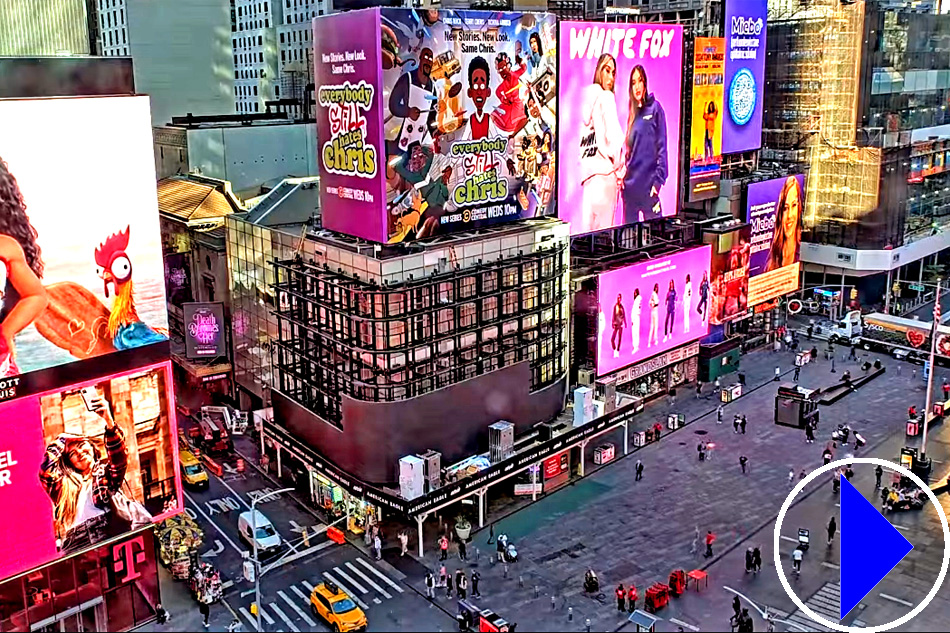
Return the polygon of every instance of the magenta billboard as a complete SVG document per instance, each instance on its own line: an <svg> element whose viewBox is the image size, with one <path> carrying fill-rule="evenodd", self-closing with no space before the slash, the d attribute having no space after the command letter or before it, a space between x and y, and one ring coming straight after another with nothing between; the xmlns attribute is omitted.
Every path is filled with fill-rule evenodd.
<svg viewBox="0 0 950 633"><path fill-rule="evenodd" d="M600 305L597 348L597 373L604 375L702 337L708 333L711 298L709 281L711 246L704 246L603 273L599 277L598 300Z"/></svg>
<svg viewBox="0 0 950 633"><path fill-rule="evenodd" d="M682 91L682 26L640 24L630 25L561 21L559 25L558 103L560 108L558 190L559 218L571 222L571 233L577 235L676 214L677 208L680 118Z"/></svg>
<svg viewBox="0 0 950 633"><path fill-rule="evenodd" d="M316 90L316 118L321 208L324 228L378 242L386 224L384 174L386 165L381 165L382 129L380 103L381 68L379 62L381 34L377 8L364 11L345 13L313 21L314 56L313 61Z"/></svg>

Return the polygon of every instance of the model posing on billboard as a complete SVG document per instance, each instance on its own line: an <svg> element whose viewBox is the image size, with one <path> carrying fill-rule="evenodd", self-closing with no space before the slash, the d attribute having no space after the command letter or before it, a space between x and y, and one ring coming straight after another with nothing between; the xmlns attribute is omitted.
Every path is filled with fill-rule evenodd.
<svg viewBox="0 0 950 633"><path fill-rule="evenodd" d="M802 228L802 216L801 211L803 204L801 188L797 176L788 176L780 193L776 208L776 213L774 235L769 253L766 271L776 270L783 267L794 264L798 259Z"/></svg>
<svg viewBox="0 0 950 633"><path fill-rule="evenodd" d="M31 224L26 213L26 206L15 178L8 170L6 163L0 157L0 378L19 374L16 364L14 337L32 323L46 308L48 301L46 291L41 282L44 266L37 240L37 233Z"/></svg>
<svg viewBox="0 0 950 633"><path fill-rule="evenodd" d="M636 65L631 72L628 86L629 96L629 108L625 146L626 152L626 169L623 181L624 224L662 217L659 194L668 177L667 129L665 110L649 90L646 72L642 65Z"/></svg>
<svg viewBox="0 0 950 633"><path fill-rule="evenodd" d="M582 128L580 140L580 158L583 213L581 217L581 226L574 230L575 233L593 232L614 226L614 217L624 166L623 160L624 144L614 95L615 85L616 62L612 55L605 53L599 58L591 85L586 90L582 120Z"/></svg>

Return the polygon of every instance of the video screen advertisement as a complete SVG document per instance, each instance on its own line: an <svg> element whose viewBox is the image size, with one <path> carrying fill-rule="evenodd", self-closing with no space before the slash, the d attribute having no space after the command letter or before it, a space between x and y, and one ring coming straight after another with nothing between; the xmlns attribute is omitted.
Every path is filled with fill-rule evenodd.
<svg viewBox="0 0 950 633"><path fill-rule="evenodd" d="M676 214L679 173L679 138L682 89L682 27L677 25L608 25L604 23L561 21L559 27L559 87L561 167L558 172L558 217L571 223L571 234L578 235Z"/></svg>
<svg viewBox="0 0 950 633"><path fill-rule="evenodd" d="M0 404L0 505L5 509L0 522L0 542L4 543L4 556L0 557L0 577L7 577L159 521L183 508L177 461L178 442L170 362L165 362L134 371L102 378Z"/></svg>
<svg viewBox="0 0 950 633"><path fill-rule="evenodd" d="M694 43L694 74L693 78L690 135L689 200L693 202L718 197L721 174L722 148L722 126L724 62L725 38L712 38L696 37Z"/></svg>
<svg viewBox="0 0 950 633"><path fill-rule="evenodd" d="M749 305L753 306L797 290L800 279L800 249L803 223L805 175L799 174L752 184L747 187L747 203L748 221L751 226L751 251L749 269Z"/></svg>
<svg viewBox="0 0 950 633"><path fill-rule="evenodd" d="M316 83L319 87L317 112L321 176L327 175L322 192L324 227L375 241L392 244L510 221L553 214L557 112L555 16L547 14L393 9L385 8L317 18L314 22Z"/></svg>
<svg viewBox="0 0 950 633"><path fill-rule="evenodd" d="M725 97L726 113L723 130L723 144L722 151L725 155L761 148L762 132L763 100L766 43L767 0L725 0Z"/></svg>
<svg viewBox="0 0 950 633"><path fill-rule="evenodd" d="M186 346L186 355L188 359L205 358L214 358L226 355L224 308L222 303L188 303L183 306L184 321L186 332L185 340Z"/></svg>
<svg viewBox="0 0 950 633"><path fill-rule="evenodd" d="M712 246L710 288L711 315L709 324L720 325L746 315L750 304L748 299L749 291L750 245L751 227L746 223L735 230L724 233L707 233L703 240Z"/></svg>
<svg viewBox="0 0 950 633"><path fill-rule="evenodd" d="M167 319L149 100L146 96L16 100L0 100L0 333L0 401L168 358ZM54 151L37 139L56 139Z"/></svg>
<svg viewBox="0 0 950 633"><path fill-rule="evenodd" d="M710 246L697 248L607 272L599 276L598 298L600 307L597 352L597 373L604 375L702 337L708 333L711 303L710 288Z"/></svg>

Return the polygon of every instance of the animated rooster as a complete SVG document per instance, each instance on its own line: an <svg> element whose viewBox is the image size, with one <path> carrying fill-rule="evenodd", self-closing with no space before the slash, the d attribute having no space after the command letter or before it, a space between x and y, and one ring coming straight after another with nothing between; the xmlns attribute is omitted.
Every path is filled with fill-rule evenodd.
<svg viewBox="0 0 950 633"><path fill-rule="evenodd" d="M132 277L132 264L126 252L129 241L130 228L128 225L125 230L110 236L95 250L95 261L97 265L97 274L102 279L105 297L110 298L110 283L115 296L108 321L107 332L116 350L126 350L166 340L166 335L150 327L140 320L135 307Z"/></svg>

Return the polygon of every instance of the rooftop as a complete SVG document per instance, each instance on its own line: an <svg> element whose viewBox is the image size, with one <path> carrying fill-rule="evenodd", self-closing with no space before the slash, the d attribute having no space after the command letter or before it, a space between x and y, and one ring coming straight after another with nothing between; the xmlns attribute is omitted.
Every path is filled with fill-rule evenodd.
<svg viewBox="0 0 950 633"><path fill-rule="evenodd" d="M226 181L193 175L182 175L159 180L157 187L159 212L197 228L213 228L222 224L224 217L233 213L243 211L243 203L231 192L230 184Z"/></svg>

